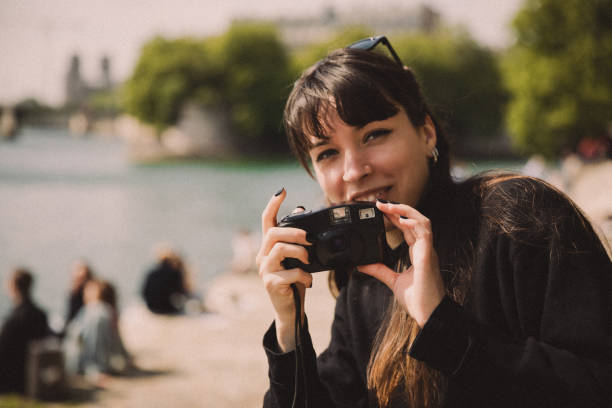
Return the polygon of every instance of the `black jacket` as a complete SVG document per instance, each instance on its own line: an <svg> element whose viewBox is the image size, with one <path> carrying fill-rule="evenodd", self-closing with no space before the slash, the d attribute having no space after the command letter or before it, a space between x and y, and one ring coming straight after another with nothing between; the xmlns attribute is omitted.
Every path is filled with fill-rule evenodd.
<svg viewBox="0 0 612 408"><path fill-rule="evenodd" d="M444 407L612 407L612 263L591 227L568 200L542 183L529 179L516 179L502 182L493 193L478 199L476 215L478 219L469 295L464 305L459 305L446 296L412 344L409 354L443 373L449 380ZM308 332L304 334L303 348L308 379L308 399L310 407L378 407L366 386L366 370L373 342L392 294L385 286L369 276L354 272L337 299L330 346L317 359ZM273 324L264 337L264 345L269 363L270 388L264 399L264 407L290 407L294 389L295 352L280 354ZM393 407L407 406L395 400ZM529 221L523 227L516 220ZM303 388L298 386L303 401ZM500 198L507 204L500 207ZM488 222L494 218L500 222Z"/></svg>
<svg viewBox="0 0 612 408"><path fill-rule="evenodd" d="M25 392L25 371L27 347L32 340L37 340L46 336L50 333L47 323L47 315L28 299L14 309L4 323L0 335L0 392Z"/></svg>

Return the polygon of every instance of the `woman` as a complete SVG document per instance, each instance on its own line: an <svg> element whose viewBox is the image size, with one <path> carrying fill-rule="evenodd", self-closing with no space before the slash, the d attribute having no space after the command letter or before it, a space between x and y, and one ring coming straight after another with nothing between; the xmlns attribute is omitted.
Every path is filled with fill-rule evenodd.
<svg viewBox="0 0 612 408"><path fill-rule="evenodd" d="M263 406L269 407L291 407L295 392L298 406L325 407L421 407L425 406L514 407L610 406L612 377L612 265L604 248L586 219L568 198L540 180L513 175L484 174L457 184L450 176L448 143L428 108L412 71L373 51L349 48L336 51L306 71L294 86L286 106L284 119L289 141L301 164L317 179L330 205L360 200L374 201L384 215L390 259L384 263L357 267L357 271L336 270L329 281L338 292L330 346L317 358L311 342L304 310L300 311L305 327L299 349L307 382L295 378L295 308L291 284L296 284L303 299L313 277L300 269L283 270L282 259L292 257L308 263L306 233L300 229L276 227L277 212L287 193L284 188L272 197L262 215L263 240L257 259L260 274L275 311L274 322L263 338L269 362L270 387Z"/></svg>
<svg viewBox="0 0 612 408"><path fill-rule="evenodd" d="M66 350L68 371L73 374L85 374L92 377L96 381L105 379L103 374L118 374L126 371L130 364L130 357L124 346L119 333L116 292L112 283L96 280L91 280L86 283L84 290L84 305L68 327L65 345Z"/></svg>

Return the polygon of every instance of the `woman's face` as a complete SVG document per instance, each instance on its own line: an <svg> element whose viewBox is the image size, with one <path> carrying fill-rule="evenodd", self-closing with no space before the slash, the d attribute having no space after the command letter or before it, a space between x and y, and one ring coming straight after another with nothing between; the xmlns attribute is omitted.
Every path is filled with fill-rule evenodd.
<svg viewBox="0 0 612 408"><path fill-rule="evenodd" d="M360 128L347 125L339 117L335 109L330 109L327 133L328 139L321 139L311 136L310 140L313 146L309 152L316 178L331 205L358 201L374 201L379 198L415 206L418 202L426 184L429 175L428 160L436 143L435 127L428 116L424 125L416 130L402 107L396 115L381 121L373 121Z"/></svg>

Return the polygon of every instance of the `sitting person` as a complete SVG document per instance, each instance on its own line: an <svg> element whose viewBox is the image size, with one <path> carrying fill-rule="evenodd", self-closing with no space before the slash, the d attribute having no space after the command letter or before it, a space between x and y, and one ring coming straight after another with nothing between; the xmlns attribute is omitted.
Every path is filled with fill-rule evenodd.
<svg viewBox="0 0 612 408"><path fill-rule="evenodd" d="M164 314L174 314L183 312L186 301L190 293L189 285L186 278L186 271L181 257L171 249L167 248L162 248L158 250L158 262L148 273L145 279L142 291L143 297L149 310L155 313Z"/></svg>
<svg viewBox="0 0 612 408"><path fill-rule="evenodd" d="M105 281L91 280L86 285L84 291L84 305L68 327L64 347L66 354L67 371L72 374L83 374L96 376L101 373L108 374L119 374L125 372L130 367L130 357L123 344L119 331L116 292L112 284Z"/></svg>
<svg viewBox="0 0 612 408"><path fill-rule="evenodd" d="M14 308L4 323L0 335L0 392L14 392L25 393L26 374L25 369L27 348L31 341L41 339L50 334L46 313L33 303L31 296L31 289L33 282L32 274L24 268L17 268L13 272L7 283L8 293L13 300Z"/></svg>
<svg viewBox="0 0 612 408"><path fill-rule="evenodd" d="M83 297L84 287L94 276L92 269L87 263L82 260L77 260L74 264L72 270L72 276L70 292L68 300L68 307L65 325L66 328L70 322L77 314L84 304Z"/></svg>

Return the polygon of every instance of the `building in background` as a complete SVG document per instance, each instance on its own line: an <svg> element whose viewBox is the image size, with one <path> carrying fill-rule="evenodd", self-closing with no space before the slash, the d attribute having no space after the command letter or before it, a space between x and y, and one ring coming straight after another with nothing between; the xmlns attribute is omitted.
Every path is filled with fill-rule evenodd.
<svg viewBox="0 0 612 408"><path fill-rule="evenodd" d="M65 102L66 106L74 108L82 108L87 101L89 97L96 93L103 92L109 92L113 90L114 86L111 77L111 62L109 57L103 56L100 60L100 76L95 82L89 83L83 78L81 71L81 65L80 56L75 54L71 57L69 69L66 76L65 85L66 98Z"/></svg>

